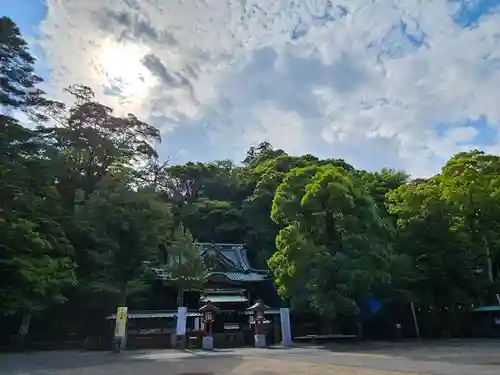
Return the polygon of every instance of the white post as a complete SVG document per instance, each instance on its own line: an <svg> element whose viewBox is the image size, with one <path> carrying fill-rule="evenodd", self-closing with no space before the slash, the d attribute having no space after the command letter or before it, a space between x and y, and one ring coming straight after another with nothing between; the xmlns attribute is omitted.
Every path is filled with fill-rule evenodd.
<svg viewBox="0 0 500 375"><path fill-rule="evenodd" d="M289 308L280 308L281 333L282 335L282 345L285 346L290 346L292 345L291 334L290 319L290 315Z"/></svg>
<svg viewBox="0 0 500 375"><path fill-rule="evenodd" d="M178 307L177 317L176 336L176 343L179 337L182 341L182 345L186 344L185 343L186 328L187 318L187 307Z"/></svg>

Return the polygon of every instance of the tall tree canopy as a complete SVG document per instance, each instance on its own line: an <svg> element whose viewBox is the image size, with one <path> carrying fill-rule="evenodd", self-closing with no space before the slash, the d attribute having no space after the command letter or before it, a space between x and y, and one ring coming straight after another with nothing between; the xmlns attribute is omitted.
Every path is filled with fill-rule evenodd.
<svg viewBox="0 0 500 375"><path fill-rule="evenodd" d="M39 120L43 120L44 116L36 116L40 107L47 102L37 85L42 79L34 74L34 59L14 22L8 18L2 17L0 21L0 103L1 107L0 122L0 220L0 266L2 270L0 278L0 293L2 300L0 313L25 313L42 310L53 302L65 301L64 288L74 283L73 263L71 258L73 249L60 225L64 214L60 208L57 192L54 186L54 170L49 159L50 147L41 140L38 132L26 128L8 114L24 112Z"/></svg>
<svg viewBox="0 0 500 375"><path fill-rule="evenodd" d="M281 294L295 298L300 302L307 303L324 315L335 316L340 313L349 314L358 313L358 304L362 299L372 295L378 288L390 281L387 264L389 247L382 242L380 236L385 229L374 200L358 182L345 169L331 165L324 165L293 169L286 176L282 184L278 187L273 203L271 216L274 221L285 226L276 237L277 251L269 262L277 281ZM308 301L301 301L305 296Z"/></svg>
<svg viewBox="0 0 500 375"><path fill-rule="evenodd" d="M10 18L4 17L0 17L0 103L4 109L31 111L43 102L43 91L36 86L43 80L35 74L35 59L29 50L27 43L22 36L19 28Z"/></svg>

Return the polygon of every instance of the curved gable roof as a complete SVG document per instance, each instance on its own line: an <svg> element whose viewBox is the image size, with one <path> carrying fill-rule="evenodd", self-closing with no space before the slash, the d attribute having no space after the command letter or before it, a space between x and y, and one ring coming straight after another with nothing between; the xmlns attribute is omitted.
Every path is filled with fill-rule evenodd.
<svg viewBox="0 0 500 375"><path fill-rule="evenodd" d="M247 250L243 244L215 243L206 243L200 242L195 244L200 250L201 254L205 257L207 253L210 249L214 249L217 253L221 262L227 269L227 271L241 271L245 272L253 270L249 262L247 255Z"/></svg>

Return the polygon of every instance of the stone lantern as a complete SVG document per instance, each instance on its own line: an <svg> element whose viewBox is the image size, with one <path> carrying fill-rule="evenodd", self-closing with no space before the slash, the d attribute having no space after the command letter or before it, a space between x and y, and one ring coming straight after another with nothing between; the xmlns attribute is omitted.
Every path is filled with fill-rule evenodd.
<svg viewBox="0 0 500 375"><path fill-rule="evenodd" d="M213 350L213 339L212 326L215 319L215 315L221 310L214 305L213 305L211 301L207 301L207 303L198 310L203 314L204 330L205 333L203 337L202 348L206 350Z"/></svg>
<svg viewBox="0 0 500 375"><path fill-rule="evenodd" d="M265 317L264 312L270 308L259 299L256 303L247 309L253 316L254 318L249 320L252 321L253 319L255 328L254 333L254 342L256 348L262 348L266 347L266 337L264 329L264 325Z"/></svg>

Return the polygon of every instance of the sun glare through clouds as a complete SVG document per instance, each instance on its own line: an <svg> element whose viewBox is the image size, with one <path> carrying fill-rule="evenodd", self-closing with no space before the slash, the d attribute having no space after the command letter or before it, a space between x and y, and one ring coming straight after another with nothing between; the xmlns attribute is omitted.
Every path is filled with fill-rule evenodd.
<svg viewBox="0 0 500 375"><path fill-rule="evenodd" d="M103 43L97 57L97 71L106 88L114 93L124 99L143 99L147 94L149 89L156 83L155 79L147 68L142 64L141 59L147 54L147 49L139 45L131 43L125 43L109 40Z"/></svg>

